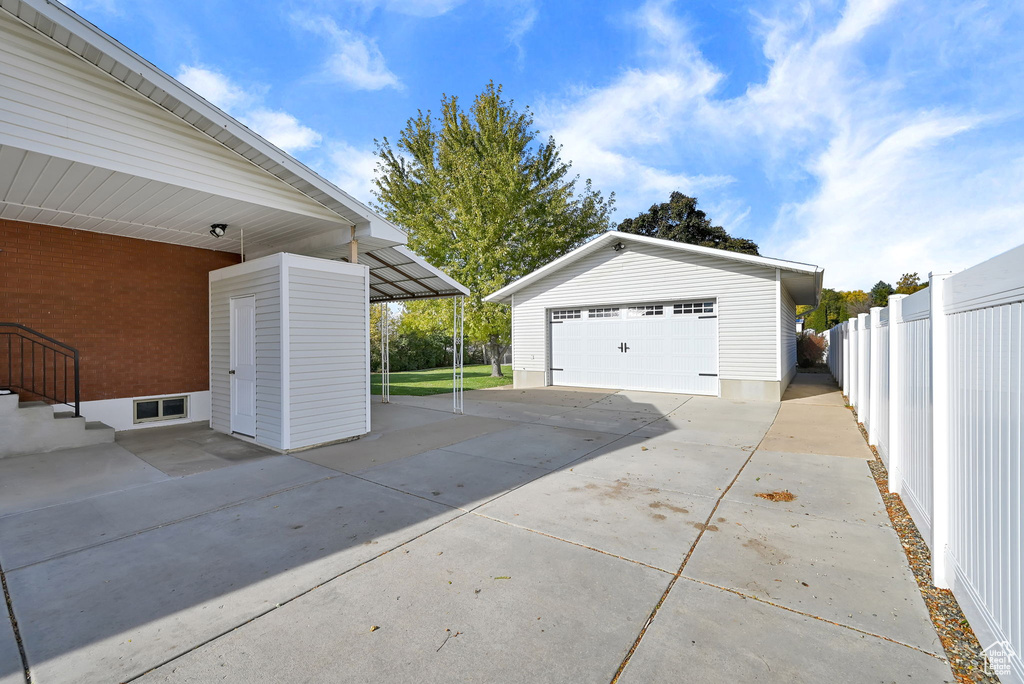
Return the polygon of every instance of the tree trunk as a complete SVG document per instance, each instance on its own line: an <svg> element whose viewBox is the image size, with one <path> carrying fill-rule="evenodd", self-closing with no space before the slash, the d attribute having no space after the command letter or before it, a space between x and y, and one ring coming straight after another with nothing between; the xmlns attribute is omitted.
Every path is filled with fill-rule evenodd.
<svg viewBox="0 0 1024 684"><path fill-rule="evenodd" d="M501 356L503 351L498 339L497 335L491 335L487 347L490 357L492 368L491 377L504 377L501 368Z"/></svg>

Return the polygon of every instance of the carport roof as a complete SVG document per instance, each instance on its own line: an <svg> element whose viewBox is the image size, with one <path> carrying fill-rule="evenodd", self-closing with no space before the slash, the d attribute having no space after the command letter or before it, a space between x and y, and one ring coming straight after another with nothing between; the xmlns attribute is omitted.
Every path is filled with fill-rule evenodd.
<svg viewBox="0 0 1024 684"><path fill-rule="evenodd" d="M822 283L823 269L814 265L694 245L616 231L608 231L589 242L484 298L487 302L508 302L513 294L527 286L537 282L609 243L618 242L634 242L658 247L758 265L779 270L782 274L782 279L797 304L817 305Z"/></svg>

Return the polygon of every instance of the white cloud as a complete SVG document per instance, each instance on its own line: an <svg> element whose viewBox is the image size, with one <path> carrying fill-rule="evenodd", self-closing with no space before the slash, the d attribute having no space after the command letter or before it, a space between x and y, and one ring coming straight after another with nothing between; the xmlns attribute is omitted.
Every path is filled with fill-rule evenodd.
<svg viewBox="0 0 1024 684"><path fill-rule="evenodd" d="M662 63L651 69L629 69L605 87L576 90L564 103L546 103L539 108L538 123L563 146L565 157L573 162L575 171L593 179L597 188L616 192L620 217L625 218L657 201L665 201L673 189L695 194L703 190L728 184L733 180L727 175L686 174L667 170L647 161L644 153L674 140L721 79L720 75L685 38L686 27L666 15L666 2L651 2L636 15L637 24L651 41L651 50L662 56Z"/></svg>
<svg viewBox="0 0 1024 684"><path fill-rule="evenodd" d="M199 66L191 66L181 65L176 79L216 106L228 112L236 111L250 107L260 96L255 93L250 93L243 88L233 83L224 75L214 70Z"/></svg>
<svg viewBox="0 0 1024 684"><path fill-rule="evenodd" d="M239 121L278 147L290 153L310 149L320 144L322 137L318 132L302 124L293 116L287 112L266 108L262 104L267 88L258 86L248 90L233 82L224 74L202 66L183 66L176 76L178 80L213 104L236 117Z"/></svg>
<svg viewBox="0 0 1024 684"><path fill-rule="evenodd" d="M310 149L319 145L322 139L322 135L310 128L301 124L294 116L285 112L259 108L251 110L240 116L241 121L247 126L258 133L277 146L290 153Z"/></svg>
<svg viewBox="0 0 1024 684"><path fill-rule="evenodd" d="M357 4L368 10L380 7L392 12L420 17L433 17L442 15L463 4L466 0L351 0Z"/></svg>
<svg viewBox="0 0 1024 684"><path fill-rule="evenodd" d="M628 217L676 189L698 195L714 220L759 240L763 253L821 264L826 270L826 286L864 289L880 279L895 280L904 272L965 267L1024 241L1024 142L1019 135L1001 136L990 130L1024 111L1020 98L1002 110L970 101L940 105L927 101L927 88L909 88L930 68L935 82L948 87L943 68L962 68L967 35L980 46L1005 24L982 12L957 14L943 23L943 9L915 5L916 11L895 11L896 0L850 0L836 13L825 3L781 3L772 17L753 16L753 36L761 41L769 73L737 96L719 95L725 75L704 57L669 0L650 0L632 17L647 49L636 57L644 65L627 70L600 87L580 88L539 108L538 123L558 140L578 171L620 198L618 217ZM757 189L747 188L723 174L701 174L707 159L729 158L716 168L751 167L761 176ZM913 49L921 55L956 53L956 57L902 64L899 52ZM688 152L694 166L688 169L672 157L675 150ZM932 25L893 25L926 16ZM750 202L756 200L760 209L752 216Z"/></svg>
<svg viewBox="0 0 1024 684"><path fill-rule="evenodd" d="M389 87L401 89L402 85L397 76L387 68L384 57L373 39L360 33L341 28L332 18L324 15L310 15L298 13L292 15L291 20L302 29L326 38L332 50L322 68L321 77L327 80L346 84L356 89L365 90L378 90Z"/></svg>
<svg viewBox="0 0 1024 684"><path fill-rule="evenodd" d="M328 146L326 163L324 163L322 171L327 179L344 189L354 197L365 203L369 203L372 199L373 180L377 163L377 158L374 152L369 150L362 150L343 142L334 142Z"/></svg>

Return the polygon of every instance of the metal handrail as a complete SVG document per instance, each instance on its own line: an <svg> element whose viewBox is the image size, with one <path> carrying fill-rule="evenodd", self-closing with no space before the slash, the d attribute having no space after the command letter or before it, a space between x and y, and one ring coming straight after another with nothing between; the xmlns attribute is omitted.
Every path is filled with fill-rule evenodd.
<svg viewBox="0 0 1024 684"><path fill-rule="evenodd" d="M19 323L0 322L0 336L6 337L7 370L6 385L0 380L0 385L20 390L53 402L72 406L76 417L80 415L80 398L79 351L73 347ZM73 377L69 378L68 365L70 359L72 366ZM72 393L68 388L68 379L72 379ZM15 373L15 358L17 362L18 373ZM0 344L0 355L4 351ZM51 365L47 365L49 354ZM69 400L73 392L73 403ZM18 345L13 343L17 337ZM37 348L40 352L37 358Z"/></svg>

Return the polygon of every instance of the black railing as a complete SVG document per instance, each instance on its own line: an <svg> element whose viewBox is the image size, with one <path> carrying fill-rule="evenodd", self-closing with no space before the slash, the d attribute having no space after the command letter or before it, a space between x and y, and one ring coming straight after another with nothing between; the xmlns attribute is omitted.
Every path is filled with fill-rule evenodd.
<svg viewBox="0 0 1024 684"><path fill-rule="evenodd" d="M79 359L79 350L18 323L0 323L0 387L17 390L50 402L65 404L73 407L75 416L80 416Z"/></svg>

